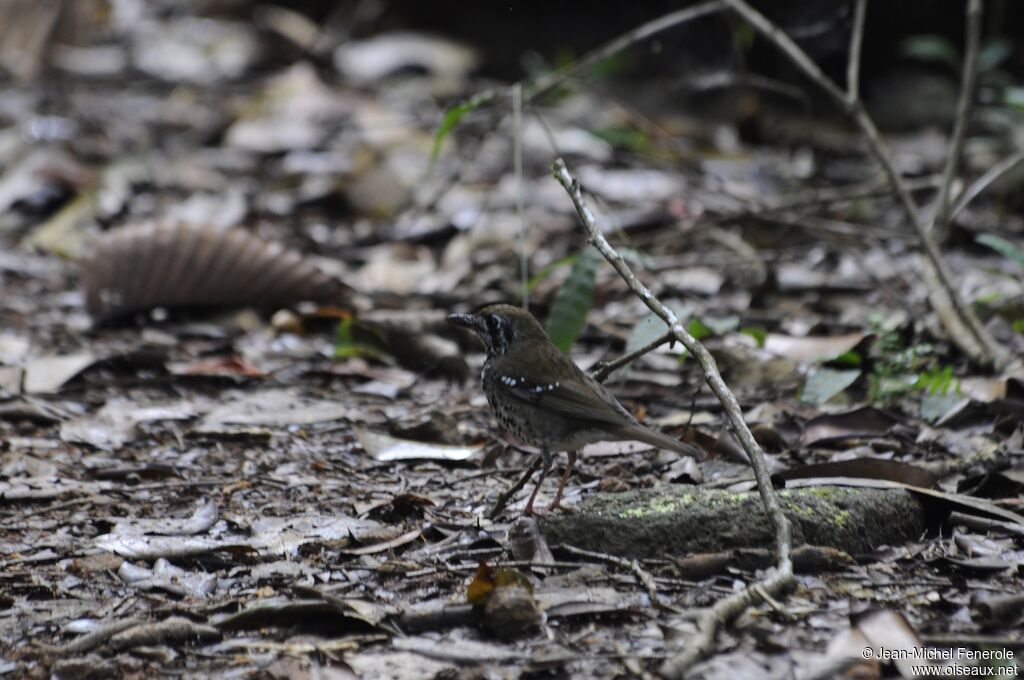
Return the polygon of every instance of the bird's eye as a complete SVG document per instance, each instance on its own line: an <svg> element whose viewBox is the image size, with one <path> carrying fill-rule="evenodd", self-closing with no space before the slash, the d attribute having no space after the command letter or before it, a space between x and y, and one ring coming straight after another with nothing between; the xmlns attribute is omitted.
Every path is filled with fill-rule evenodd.
<svg viewBox="0 0 1024 680"><path fill-rule="evenodd" d="M501 324L499 320L496 315L490 314L485 317L485 322L487 326L489 333L496 336L499 332Z"/></svg>

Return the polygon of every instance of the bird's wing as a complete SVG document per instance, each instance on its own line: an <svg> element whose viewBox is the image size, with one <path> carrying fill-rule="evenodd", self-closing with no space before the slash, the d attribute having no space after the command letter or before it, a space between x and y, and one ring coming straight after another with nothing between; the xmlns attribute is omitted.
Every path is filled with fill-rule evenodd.
<svg viewBox="0 0 1024 680"><path fill-rule="evenodd" d="M499 388L511 396L563 415L621 426L636 425L636 420L602 385L583 372L556 349L551 348L560 355L552 359L571 368L559 371L563 379L554 378L542 367L553 365L547 361L517 361L513 363L518 367L514 374L495 376Z"/></svg>

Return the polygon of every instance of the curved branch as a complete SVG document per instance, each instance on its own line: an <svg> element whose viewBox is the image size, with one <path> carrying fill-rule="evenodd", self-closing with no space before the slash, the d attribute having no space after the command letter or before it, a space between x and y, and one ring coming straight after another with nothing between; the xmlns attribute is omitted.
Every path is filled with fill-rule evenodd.
<svg viewBox="0 0 1024 680"><path fill-rule="evenodd" d="M710 650L719 627L739 614L748 606L761 599L759 592L752 589L759 586L772 597L785 592L795 585L791 555L792 545L791 528L774 491L763 452L745 422L737 399L724 382L714 359L705 347L685 329L675 314L668 308L639 280L621 255L612 247L596 224L596 219L584 200L579 183L569 172L563 160L559 157L552 166L553 174L570 196L587 234L588 242L596 247L643 303L666 323L672 336L681 342L702 368L705 381L720 402L730 427L749 458L766 511L775 531L775 544L778 564L767 579L735 595L726 598L704 613L701 619L703 626L698 634L697 652L684 652L685 662L678 657L667 661L665 675L679 678L686 668Z"/></svg>

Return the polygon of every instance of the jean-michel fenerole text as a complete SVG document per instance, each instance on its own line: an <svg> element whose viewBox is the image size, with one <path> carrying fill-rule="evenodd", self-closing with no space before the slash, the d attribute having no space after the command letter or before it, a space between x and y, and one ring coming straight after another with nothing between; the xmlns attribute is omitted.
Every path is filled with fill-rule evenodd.
<svg viewBox="0 0 1024 680"><path fill-rule="evenodd" d="M878 660L942 660L1005 661L1014 659L1014 651L1009 649L974 649L962 647L952 648L930 648L924 647L902 648L895 649L891 648L880 647L872 649L872 657Z"/></svg>

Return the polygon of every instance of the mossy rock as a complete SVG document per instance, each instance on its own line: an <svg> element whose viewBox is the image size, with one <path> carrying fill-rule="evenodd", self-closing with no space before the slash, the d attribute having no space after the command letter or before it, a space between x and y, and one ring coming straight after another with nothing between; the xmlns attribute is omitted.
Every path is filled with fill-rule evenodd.
<svg viewBox="0 0 1024 680"><path fill-rule="evenodd" d="M614 494L598 493L586 497L572 513L554 514L541 518L541 530L549 544L563 544L629 558L655 558L734 549L774 546L774 534L759 494L678 486ZM923 508L913 495L901 489L880 489L822 486L778 491L779 500L792 525L794 546L805 544L832 547L851 554L866 553L883 544L893 545L915 540L925 528Z"/></svg>

